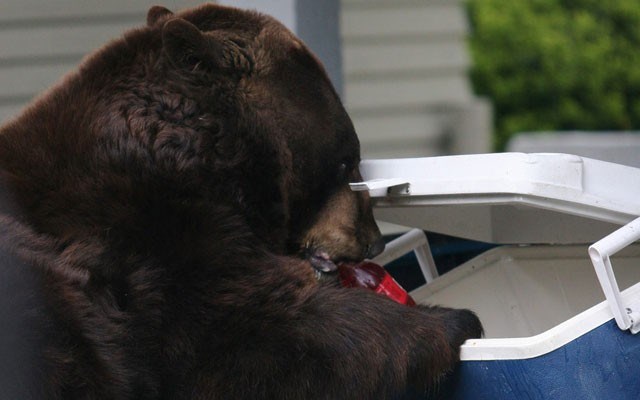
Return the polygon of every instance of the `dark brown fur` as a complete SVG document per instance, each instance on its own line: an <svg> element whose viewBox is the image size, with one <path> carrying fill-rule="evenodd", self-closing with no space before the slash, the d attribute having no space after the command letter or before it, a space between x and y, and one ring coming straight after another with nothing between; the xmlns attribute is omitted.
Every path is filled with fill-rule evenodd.
<svg viewBox="0 0 640 400"><path fill-rule="evenodd" d="M478 321L471 312L427 307L406 308L368 291L319 284L305 255L329 254L332 261L361 259L379 252L379 236L366 194L349 192L347 182L358 179L359 145L350 121L319 63L300 41L274 20L256 13L209 5L174 15L159 6L149 10L148 26L129 32L86 59L80 67L0 130L0 330L0 398L95 399L382 399L429 391L455 364L461 342L482 332Z"/></svg>

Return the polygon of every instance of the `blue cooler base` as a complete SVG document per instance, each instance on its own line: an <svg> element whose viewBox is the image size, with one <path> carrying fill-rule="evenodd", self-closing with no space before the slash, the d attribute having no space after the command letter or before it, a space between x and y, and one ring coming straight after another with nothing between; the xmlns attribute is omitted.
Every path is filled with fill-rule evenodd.
<svg viewBox="0 0 640 400"><path fill-rule="evenodd" d="M531 359L517 360L463 361L450 381L445 384L441 399L478 400L568 399L573 400L595 399L640 400L640 336L619 329L613 319L550 353Z"/></svg>

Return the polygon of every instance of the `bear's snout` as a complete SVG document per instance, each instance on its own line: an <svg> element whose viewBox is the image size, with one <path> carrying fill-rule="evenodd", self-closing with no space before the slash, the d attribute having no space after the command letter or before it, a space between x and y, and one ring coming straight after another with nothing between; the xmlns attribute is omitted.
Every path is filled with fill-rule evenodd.
<svg viewBox="0 0 640 400"><path fill-rule="evenodd" d="M386 247L373 216L370 204L365 193L352 191L346 185L330 197L318 215L315 223L309 228L300 241L302 256L308 259L317 269L326 270L330 265L343 261L360 261L366 258L371 258L381 253Z"/></svg>
<svg viewBox="0 0 640 400"><path fill-rule="evenodd" d="M370 259L373 258L383 252L386 246L386 244L384 240L381 235L377 238L377 239L368 245L367 245L366 249L366 253L365 257Z"/></svg>

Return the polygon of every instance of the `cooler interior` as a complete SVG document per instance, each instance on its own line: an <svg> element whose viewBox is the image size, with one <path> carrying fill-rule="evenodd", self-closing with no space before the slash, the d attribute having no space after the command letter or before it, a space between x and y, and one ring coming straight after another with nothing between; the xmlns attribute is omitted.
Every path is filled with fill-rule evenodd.
<svg viewBox="0 0 640 400"><path fill-rule="evenodd" d="M478 256L411 292L415 300L420 303L441 305L458 308L467 308L476 312L484 325L486 338L508 338L533 336L543 332L605 300L587 251L587 245L540 245L518 246L499 246ZM623 290L640 281L640 244L633 244L611 258L619 288Z"/></svg>

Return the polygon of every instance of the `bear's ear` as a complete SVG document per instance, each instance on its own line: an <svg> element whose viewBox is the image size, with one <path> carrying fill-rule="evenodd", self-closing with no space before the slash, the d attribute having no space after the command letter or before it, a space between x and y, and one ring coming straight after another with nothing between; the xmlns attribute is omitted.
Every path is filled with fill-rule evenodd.
<svg viewBox="0 0 640 400"><path fill-rule="evenodd" d="M180 68L186 68L193 71L204 68L211 71L239 73L250 72L253 66L253 61L244 47L244 43L241 39L232 37L230 33L223 31L204 33L191 23L181 18L177 18L166 21L162 33L163 47L165 52L173 64Z"/></svg>
<svg viewBox="0 0 640 400"><path fill-rule="evenodd" d="M155 25L158 21L174 14L166 8L161 6L155 5L150 8L147 14L147 26L151 27Z"/></svg>
<svg viewBox="0 0 640 400"><path fill-rule="evenodd" d="M207 41L203 34L197 27L185 20L180 18L171 20L164 24L162 33L163 47L166 53L173 64L179 67L185 67L194 69L207 59Z"/></svg>

